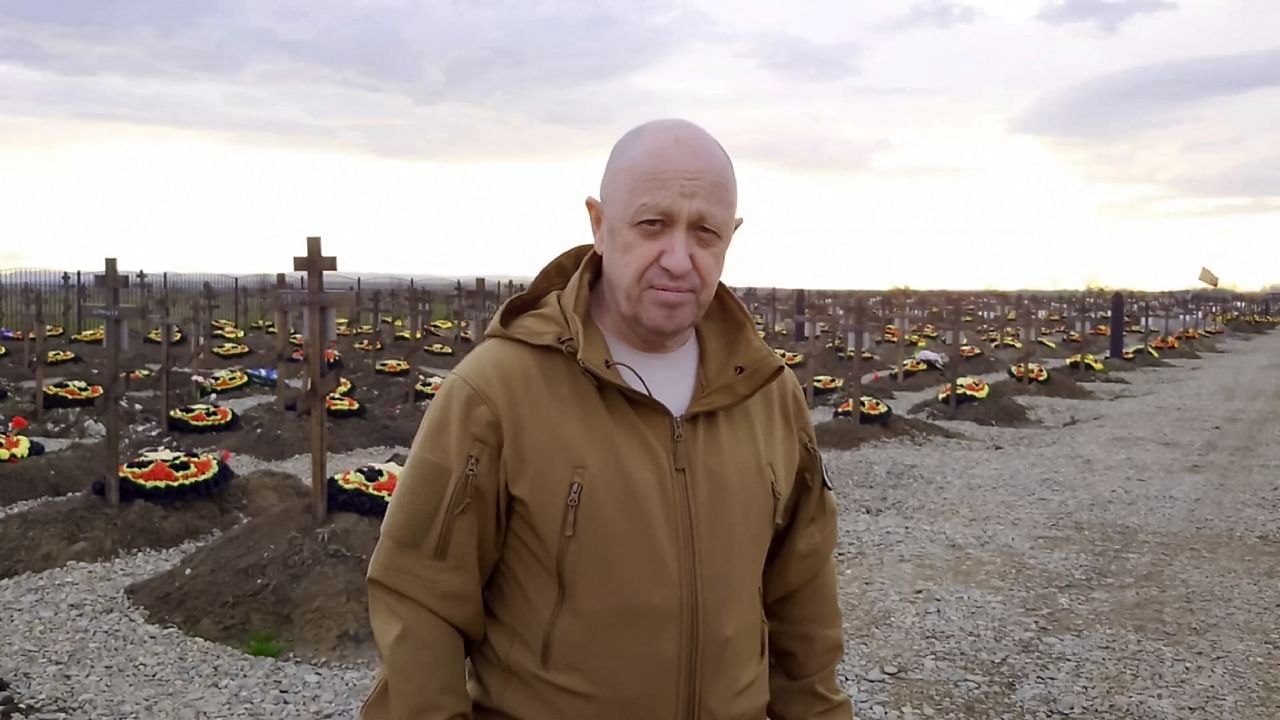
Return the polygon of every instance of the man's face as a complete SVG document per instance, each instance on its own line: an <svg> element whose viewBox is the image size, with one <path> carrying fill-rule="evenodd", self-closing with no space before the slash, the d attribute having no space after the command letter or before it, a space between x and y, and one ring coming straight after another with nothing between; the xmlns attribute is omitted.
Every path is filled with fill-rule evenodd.
<svg viewBox="0 0 1280 720"><path fill-rule="evenodd" d="M603 257L604 289L609 302L642 349L669 350L680 345L708 307L714 295L730 242L741 221L735 219L736 189L726 164L713 157L663 157L661 152L629 164L627 172L604 199L605 205L588 200L596 249Z"/></svg>

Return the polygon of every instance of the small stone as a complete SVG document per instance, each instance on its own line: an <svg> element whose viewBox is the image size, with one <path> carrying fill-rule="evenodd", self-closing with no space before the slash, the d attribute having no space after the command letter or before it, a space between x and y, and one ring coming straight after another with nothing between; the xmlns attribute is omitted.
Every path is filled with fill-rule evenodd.
<svg viewBox="0 0 1280 720"><path fill-rule="evenodd" d="M893 665L886 665L882 667L883 674L891 676L899 674L899 669Z"/></svg>
<svg viewBox="0 0 1280 720"><path fill-rule="evenodd" d="M886 676L879 671L873 669L872 671L865 673L863 677L869 682L878 683L886 681Z"/></svg>

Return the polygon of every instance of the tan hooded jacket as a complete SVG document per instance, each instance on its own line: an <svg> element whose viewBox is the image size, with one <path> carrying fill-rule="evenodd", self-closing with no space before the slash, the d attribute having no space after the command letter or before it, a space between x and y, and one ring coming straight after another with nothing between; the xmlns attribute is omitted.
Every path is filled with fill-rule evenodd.
<svg viewBox="0 0 1280 720"><path fill-rule="evenodd" d="M589 245L572 249L547 265L526 292L507 301L478 346L450 373L420 425L368 570L370 618L382 664L360 716L366 720L520 719L527 720L850 720L853 710L835 675L844 647L833 554L837 518L801 388L794 376L756 335L749 312L723 284L697 329L702 354L695 392L684 418L676 418L657 400L632 389L611 366L603 335L588 318L590 284L601 264ZM468 684L465 658L475 671Z"/></svg>

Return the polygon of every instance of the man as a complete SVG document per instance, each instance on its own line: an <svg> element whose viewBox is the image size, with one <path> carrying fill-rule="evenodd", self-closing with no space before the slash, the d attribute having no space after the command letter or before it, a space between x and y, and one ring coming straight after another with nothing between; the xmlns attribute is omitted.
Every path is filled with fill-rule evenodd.
<svg viewBox="0 0 1280 720"><path fill-rule="evenodd" d="M853 711L835 676L844 647L834 562L836 512L799 382L756 335L751 315L719 280L729 242L738 227L736 179L727 153L703 129L684 121L662 120L640 126L620 138L607 163L598 199L586 200L595 243L568 250L540 272L526 292L508 301L486 330L486 338L447 377L419 428L368 570L370 617L382 664L361 716L367 720L444 720L448 718L603 719L849 720Z"/></svg>

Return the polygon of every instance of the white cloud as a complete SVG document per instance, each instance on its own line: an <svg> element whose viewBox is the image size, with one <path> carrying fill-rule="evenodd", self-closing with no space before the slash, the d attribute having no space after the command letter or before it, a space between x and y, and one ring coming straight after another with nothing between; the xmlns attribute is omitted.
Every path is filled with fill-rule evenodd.
<svg viewBox="0 0 1280 720"><path fill-rule="evenodd" d="M219 0L190 4L153 0L42 3L0 0L0 192L8 200L0 234L42 239L23 246L23 263L48 262L50 249L95 238L83 251L93 258L102 246L146 256L134 264L176 267L191 247L239 248L201 264L292 256L306 234L321 234L346 269L412 268L424 272L530 272L558 248L588 239L581 200L594 191L608 146L625 128L654 117L683 115L708 126L733 154L741 173L744 229L731 269L735 282L822 284L1076 285L1093 276L1112 284L1183 277L1182 267L1213 261L1246 285L1255 270L1214 253L1260 247L1280 229L1274 172L1280 102L1274 77L1280 6L1235 0L1161 10L1158 0L1121 3L931 0L897 4L817 2L778 7L721 0L612 0L591 4L512 0L441 3L377 0L335 5L299 1ZM943 259L957 247L990 259L959 278ZM1054 263L1034 263L1024 251L1035 244L1072 249ZM1118 268L1104 250L1118 247L1132 264Z"/></svg>
<svg viewBox="0 0 1280 720"><path fill-rule="evenodd" d="M1037 16L1041 20L1052 25L1081 24L1091 24L1108 33L1115 33L1123 24L1145 15L1178 10L1178 4L1169 0L1053 0L1044 6Z"/></svg>

